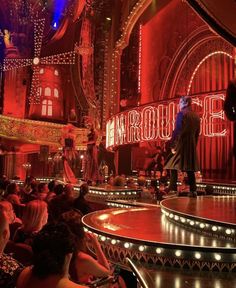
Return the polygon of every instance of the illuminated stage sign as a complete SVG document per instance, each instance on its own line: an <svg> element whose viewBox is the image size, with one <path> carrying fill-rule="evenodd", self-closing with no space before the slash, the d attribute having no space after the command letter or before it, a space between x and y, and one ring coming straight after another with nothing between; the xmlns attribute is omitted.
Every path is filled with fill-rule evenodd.
<svg viewBox="0 0 236 288"><path fill-rule="evenodd" d="M149 105L139 107L115 115L107 121L106 128L106 146L111 148L117 146L147 141L164 140L169 140L174 129L176 115L179 110L178 101L173 101L166 103L156 103ZM192 97L193 106L193 110L196 111L201 118L201 135L207 137L224 137L227 133L227 128L229 124L225 119L223 108L223 103L225 96L222 94L210 95L202 97Z"/></svg>

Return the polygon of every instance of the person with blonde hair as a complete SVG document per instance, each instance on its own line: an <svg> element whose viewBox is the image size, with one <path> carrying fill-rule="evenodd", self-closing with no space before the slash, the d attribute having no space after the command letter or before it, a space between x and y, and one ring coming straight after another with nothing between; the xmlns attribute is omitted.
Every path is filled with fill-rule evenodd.
<svg viewBox="0 0 236 288"><path fill-rule="evenodd" d="M8 218L8 220L10 231L10 239L12 240L13 235L14 235L16 230L22 225L22 222L20 218L16 217L16 215L14 211L13 206L11 203L11 202L4 200L5 201L0 201L0 211L1 211L5 212Z"/></svg>
<svg viewBox="0 0 236 288"><path fill-rule="evenodd" d="M22 227L18 228L18 229L15 234L13 239L15 242L28 244L30 245L32 244L32 240L37 233L41 230L43 226L47 223L48 215L47 203L41 200L34 200L27 203L23 212L22 221Z"/></svg>
<svg viewBox="0 0 236 288"><path fill-rule="evenodd" d="M0 287L9 288L14 288L16 284L17 278L23 268L24 267L13 258L11 256L4 253L4 250L9 239L10 235L9 226L9 221L8 223L9 218L6 212L2 209L0 209Z"/></svg>

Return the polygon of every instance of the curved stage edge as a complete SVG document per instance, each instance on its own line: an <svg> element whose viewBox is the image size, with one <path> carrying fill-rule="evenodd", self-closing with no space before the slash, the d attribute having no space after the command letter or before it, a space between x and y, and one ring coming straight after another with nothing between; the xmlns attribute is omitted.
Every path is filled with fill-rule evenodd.
<svg viewBox="0 0 236 288"><path fill-rule="evenodd" d="M94 212L84 216L82 220L86 230L97 235L103 249L110 260L124 266L127 266L126 258L129 258L144 265L158 265L167 267L182 268L205 271L236 272L236 253L235 240L236 226L234 214L230 215L232 210L235 213L236 197L220 196L212 196L210 197L198 197L197 199L184 197L167 199L162 201L160 206L156 205L142 207L140 203L138 207L109 209Z"/></svg>

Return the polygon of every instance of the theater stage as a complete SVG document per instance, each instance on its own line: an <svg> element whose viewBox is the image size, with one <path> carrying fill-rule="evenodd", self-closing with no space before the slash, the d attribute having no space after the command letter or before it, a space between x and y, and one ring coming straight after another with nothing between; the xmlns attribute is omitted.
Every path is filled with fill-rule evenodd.
<svg viewBox="0 0 236 288"><path fill-rule="evenodd" d="M101 244L106 254L110 260L127 268L127 257L140 265L147 268L149 272L153 270L157 272L161 269L180 269L175 273L186 273L182 271L188 270L198 275L204 271L217 272L236 272L236 196L201 196L196 198L180 197L172 198L163 200L159 205L142 203L135 201L112 201L123 206L122 208L116 208L103 210L91 213L83 217L83 222L87 230L97 234ZM227 287L225 286L198 286L201 287ZM228 275L223 273L222 279Z"/></svg>

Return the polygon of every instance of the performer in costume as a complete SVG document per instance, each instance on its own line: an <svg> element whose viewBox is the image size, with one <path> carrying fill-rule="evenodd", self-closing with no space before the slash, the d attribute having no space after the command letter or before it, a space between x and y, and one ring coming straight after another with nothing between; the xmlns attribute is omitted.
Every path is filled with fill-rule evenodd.
<svg viewBox="0 0 236 288"><path fill-rule="evenodd" d="M200 118L196 113L192 111L191 104L192 103L191 98L187 96L180 97L179 107L180 105L180 111L177 115L175 127L170 142L171 153L167 159L164 169L170 169L171 173L169 191L173 191L177 192L177 181L178 171L183 171L187 173L188 177L188 181L190 188L190 192L189 196L195 197L197 196L196 189L196 183L195 176L194 172L199 171L198 161L196 148L200 131Z"/></svg>
<svg viewBox="0 0 236 288"><path fill-rule="evenodd" d="M65 182L69 182L73 184L77 183L77 180L72 169L70 166L70 163L73 167L77 157L77 152L75 148L75 142L76 136L74 130L74 126L70 124L67 124L63 129L63 131L61 139L61 144L63 147L63 158L62 156L63 162L64 173L63 177Z"/></svg>
<svg viewBox="0 0 236 288"><path fill-rule="evenodd" d="M94 124L91 118L87 116L86 118L85 116L85 125L89 128L89 132L87 135L88 140L87 145L85 164L84 179L87 181L92 182L96 182L96 183L101 180L100 173L99 175L98 160L98 150L96 144L96 142L98 138L98 134L96 130L95 129Z"/></svg>

